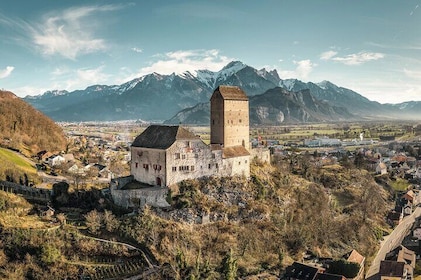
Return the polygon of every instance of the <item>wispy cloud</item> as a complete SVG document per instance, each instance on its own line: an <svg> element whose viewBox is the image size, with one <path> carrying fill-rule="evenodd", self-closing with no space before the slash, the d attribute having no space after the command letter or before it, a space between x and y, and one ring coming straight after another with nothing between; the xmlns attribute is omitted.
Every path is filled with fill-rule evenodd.
<svg viewBox="0 0 421 280"><path fill-rule="evenodd" d="M417 4L414 9L410 12L410 16L412 16L419 7L419 5Z"/></svg>
<svg viewBox="0 0 421 280"><path fill-rule="evenodd" d="M141 53L144 51L141 49L136 47L132 47L134 48L131 48L131 50L137 53Z"/></svg>
<svg viewBox="0 0 421 280"><path fill-rule="evenodd" d="M385 55L383 53L367 52L361 52L344 56L336 56L338 52L332 51L329 51L325 52L320 55L320 59L325 60L329 60L338 62L342 63L346 65L358 65L363 64L370 61L377 60L384 58Z"/></svg>
<svg viewBox="0 0 421 280"><path fill-rule="evenodd" d="M337 55L338 52L334 51L327 51L325 52L320 55L320 59L323 60L328 60L332 58Z"/></svg>
<svg viewBox="0 0 421 280"><path fill-rule="evenodd" d="M405 69L403 71L406 76L410 78L420 80L421 82L421 71L417 71Z"/></svg>
<svg viewBox="0 0 421 280"><path fill-rule="evenodd" d="M149 66L142 68L136 73L134 73L123 79L123 82L148 74L155 72L162 74L169 74L174 73L178 74L187 71L193 72L194 70L207 69L213 71L217 71L224 67L227 64L236 59L224 56L219 53L219 50L214 49L208 50L204 50L180 50L172 52L168 52L163 54L157 54L153 56L155 61L151 62Z"/></svg>
<svg viewBox="0 0 421 280"><path fill-rule="evenodd" d="M300 79L307 80L309 75L317 65L310 60L308 58L307 60L293 61L294 65L297 67L293 70L279 70L280 77L283 79L295 78Z"/></svg>
<svg viewBox="0 0 421 280"><path fill-rule="evenodd" d="M106 49L106 44L104 39L94 37L95 29L97 25L90 23L93 19L94 14L116 10L121 8L121 6L106 5L102 6L92 6L73 8L66 10L59 14L45 17L43 21L32 29L32 37L35 44L40 48L42 53L46 55L59 55L71 59L75 59L78 55L100 51Z"/></svg>
<svg viewBox="0 0 421 280"><path fill-rule="evenodd" d="M0 79L3 79L9 76L15 68L16 67L11 66L7 66L5 69L1 70L0 71Z"/></svg>
<svg viewBox="0 0 421 280"><path fill-rule="evenodd" d="M0 15L0 22L16 30L20 37L14 40L20 41L23 44L29 45L28 41L37 47L40 52L46 56L57 55L74 60L80 55L104 50L107 48L106 41L102 38L97 38L94 34L102 24L96 24L97 16L100 13L108 12L120 9L124 7L120 5L103 5L101 6L86 6L67 9L63 11L57 11L51 12L45 15L38 21L28 22L22 19L10 19L3 15Z"/></svg>
<svg viewBox="0 0 421 280"><path fill-rule="evenodd" d="M394 45L388 44L382 44L374 42L368 42L367 44L371 46L377 47L385 49L391 49L410 50L421 50L421 44L407 43L407 42L404 44L399 44L399 43Z"/></svg>
<svg viewBox="0 0 421 280"><path fill-rule="evenodd" d="M108 84L111 75L104 73L104 67L103 65L96 68L84 68L73 70L65 68L56 68L52 73L52 80L54 83L53 89L64 89L69 91L84 88L91 85L100 84Z"/></svg>

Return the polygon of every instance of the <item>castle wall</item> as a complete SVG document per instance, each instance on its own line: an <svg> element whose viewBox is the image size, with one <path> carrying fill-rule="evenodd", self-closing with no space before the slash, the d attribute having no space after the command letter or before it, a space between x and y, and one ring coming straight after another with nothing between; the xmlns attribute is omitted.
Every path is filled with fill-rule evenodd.
<svg viewBox="0 0 421 280"><path fill-rule="evenodd" d="M270 150L266 148L254 148L250 150L250 159L254 159L255 158L263 162L270 163Z"/></svg>
<svg viewBox="0 0 421 280"><path fill-rule="evenodd" d="M219 176L233 176L237 175L241 176L250 177L250 156L242 156L238 157L234 157L225 159L223 159L223 168L220 173Z"/></svg>
<svg viewBox="0 0 421 280"><path fill-rule="evenodd" d="M221 151L212 151L202 140L198 139L199 140L177 140L167 151L167 185L171 185L186 179L195 179L200 177L214 175L216 171L221 164L222 155Z"/></svg>
<svg viewBox="0 0 421 280"><path fill-rule="evenodd" d="M131 150L131 173L137 181L151 185L161 185L163 186L167 184L165 176L166 172L166 152L165 150L145 148L139 147L132 147Z"/></svg>
<svg viewBox="0 0 421 280"><path fill-rule="evenodd" d="M115 186L110 188L111 193L113 200L115 204L125 208L133 207L137 208L141 208L148 205L155 207L168 207L170 206L166 200L168 192L168 187L155 187L138 189L126 190L118 190Z"/></svg>

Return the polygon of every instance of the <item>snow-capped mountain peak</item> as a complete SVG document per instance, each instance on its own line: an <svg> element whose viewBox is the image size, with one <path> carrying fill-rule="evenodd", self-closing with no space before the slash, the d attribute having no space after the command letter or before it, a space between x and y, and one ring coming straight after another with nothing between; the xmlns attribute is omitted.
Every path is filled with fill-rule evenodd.
<svg viewBox="0 0 421 280"><path fill-rule="evenodd" d="M284 88L290 91L294 88L294 86L297 82L299 80L295 79L285 79L287 80L282 80L279 82L279 86Z"/></svg>

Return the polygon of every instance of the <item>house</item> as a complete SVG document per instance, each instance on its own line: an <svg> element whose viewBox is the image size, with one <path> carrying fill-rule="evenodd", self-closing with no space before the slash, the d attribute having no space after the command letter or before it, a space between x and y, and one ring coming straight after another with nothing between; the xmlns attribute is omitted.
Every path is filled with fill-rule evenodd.
<svg viewBox="0 0 421 280"><path fill-rule="evenodd" d="M387 167L385 163L383 162L379 162L381 163L378 163L375 170L376 174L378 174L382 175L387 174Z"/></svg>
<svg viewBox="0 0 421 280"><path fill-rule="evenodd" d="M347 278L341 275L326 273L318 273L316 276L316 280L346 280Z"/></svg>
<svg viewBox="0 0 421 280"><path fill-rule="evenodd" d="M285 272L284 279L291 280L346 280L347 278L342 275L333 274L325 272L325 268L319 266L315 266L298 262L294 262L291 266L287 267Z"/></svg>
<svg viewBox="0 0 421 280"><path fill-rule="evenodd" d="M414 191L412 190L408 190L403 196L402 198L406 199L406 200L412 204L414 204L414 203L416 199L416 195Z"/></svg>
<svg viewBox="0 0 421 280"><path fill-rule="evenodd" d="M413 275L413 271L415 267L416 261L416 256L414 252L401 245L385 255L385 260L381 262L380 267L379 275L381 280L396 279L412 279Z"/></svg>
<svg viewBox="0 0 421 280"><path fill-rule="evenodd" d="M364 273L365 257L363 256L355 250L352 250L352 251L345 255L344 257L348 262L357 263L360 267L360 269L356 277L352 278L355 280L360 280L364 279Z"/></svg>
<svg viewBox="0 0 421 280"><path fill-rule="evenodd" d="M69 153L68 154L64 154L63 157L66 163L69 162L74 162L75 160L74 155Z"/></svg>
<svg viewBox="0 0 421 280"><path fill-rule="evenodd" d="M399 280L406 279L407 274L405 270L405 263L403 262L391 261L387 260L383 260L380 264L379 275L381 280Z"/></svg>
<svg viewBox="0 0 421 280"><path fill-rule="evenodd" d="M405 216L408 215L412 214L412 204L410 203L408 203L404 205L403 208L403 212Z"/></svg>
<svg viewBox="0 0 421 280"><path fill-rule="evenodd" d="M285 277L285 279L290 280L315 280L319 272L324 272L324 268L312 266L305 264L297 262L294 262L292 265L286 268Z"/></svg>
<svg viewBox="0 0 421 280"><path fill-rule="evenodd" d="M420 217L416 219L415 220L412 227L412 236L418 240L421 240L421 217Z"/></svg>
<svg viewBox="0 0 421 280"><path fill-rule="evenodd" d="M388 223L392 226L396 226L396 225L400 224L403 218L403 212L398 212L394 210L393 210L389 212L387 218Z"/></svg>
<svg viewBox="0 0 421 280"><path fill-rule="evenodd" d="M60 155L54 155L50 157L47 160L47 162L50 167L54 167L59 165L65 162L65 158Z"/></svg>

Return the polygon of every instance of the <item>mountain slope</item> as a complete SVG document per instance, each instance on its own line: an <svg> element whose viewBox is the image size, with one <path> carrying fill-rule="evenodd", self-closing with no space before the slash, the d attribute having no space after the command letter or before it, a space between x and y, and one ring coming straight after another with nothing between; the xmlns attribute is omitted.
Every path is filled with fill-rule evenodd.
<svg viewBox="0 0 421 280"><path fill-rule="evenodd" d="M328 103L317 100L308 89L295 92L291 92L279 87L267 91L261 95L250 97L250 119L253 124L263 124L274 125L282 123L290 123L336 121L340 121L352 119L357 119L357 117L348 112L345 107L332 106Z"/></svg>
<svg viewBox="0 0 421 280"><path fill-rule="evenodd" d="M234 85L240 86L250 95L260 94L269 89L277 86L279 78L276 72L268 72L264 69L258 70L234 60L219 71L199 70L194 73L186 72L180 75L161 75L156 72L131 81L119 86L113 86L97 85L89 87L84 90L79 90L71 92L61 91L47 92L40 96L32 97L26 96L25 100L52 118L58 121L116 120L129 119L160 120L168 119L181 110L195 105L199 103L208 101L214 89L221 84Z"/></svg>
<svg viewBox="0 0 421 280"><path fill-rule="evenodd" d="M326 102L317 100L308 89L297 92L292 92L282 88L277 87L267 91L262 94L249 97L250 121L251 125L263 124L270 125L278 125L284 123L318 122L331 121L356 120L360 118L350 113L343 107L333 106ZM210 115L210 105L208 101L207 103L201 103L193 107L185 109L179 112L164 123L173 124L197 124L206 125L210 123L209 117Z"/></svg>
<svg viewBox="0 0 421 280"><path fill-rule="evenodd" d="M376 116L385 112L385 110L380 103L372 101L353 91L342 87L339 87L330 82L326 81L316 84L311 82L305 83L295 79L290 79L280 81L280 86L291 91L298 91L306 89L310 90L315 98L326 101L335 106L345 107L352 113L367 116Z"/></svg>
<svg viewBox="0 0 421 280"><path fill-rule="evenodd" d="M64 149L66 141L62 129L46 116L10 92L4 91L0 91L0 143L4 146L9 147L33 154L41 150L55 151Z"/></svg>

